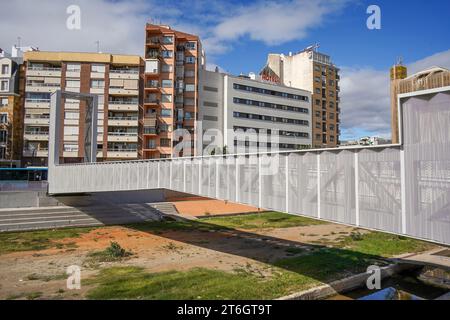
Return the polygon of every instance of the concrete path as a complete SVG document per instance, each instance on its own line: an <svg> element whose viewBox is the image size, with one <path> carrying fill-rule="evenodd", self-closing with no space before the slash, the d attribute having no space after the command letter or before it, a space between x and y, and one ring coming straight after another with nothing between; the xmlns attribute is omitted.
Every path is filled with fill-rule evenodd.
<svg viewBox="0 0 450 320"><path fill-rule="evenodd" d="M397 262L402 263L420 265L429 266L433 266L438 268L442 268L450 270L450 257L445 256L439 254L449 249L445 247L439 247L441 248L434 249L423 253L403 255L395 258L394 260L397 260Z"/></svg>

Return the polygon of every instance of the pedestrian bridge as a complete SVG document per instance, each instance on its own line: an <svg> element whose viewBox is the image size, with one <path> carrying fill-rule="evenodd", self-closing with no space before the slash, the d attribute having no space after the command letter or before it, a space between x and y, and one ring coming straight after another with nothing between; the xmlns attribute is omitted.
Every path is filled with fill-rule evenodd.
<svg viewBox="0 0 450 320"><path fill-rule="evenodd" d="M450 87L399 96L401 144L371 147L355 147L271 153L244 154L118 162L68 164L58 165L58 124L51 120L49 169L49 193L53 195L91 192L145 190L162 188L274 210L365 228L379 230L450 245ZM51 109L51 119L59 119L56 108Z"/></svg>

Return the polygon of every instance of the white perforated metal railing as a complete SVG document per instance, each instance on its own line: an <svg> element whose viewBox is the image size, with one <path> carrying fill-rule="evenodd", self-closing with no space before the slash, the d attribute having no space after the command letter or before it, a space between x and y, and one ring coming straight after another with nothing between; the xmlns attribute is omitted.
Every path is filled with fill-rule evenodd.
<svg viewBox="0 0 450 320"><path fill-rule="evenodd" d="M411 97L403 103L403 145L312 150L266 154L233 155L85 164L55 166L49 169L49 192L53 194L154 189L163 188L285 212L351 225L419 238L450 245L450 94L440 93L426 97Z"/></svg>

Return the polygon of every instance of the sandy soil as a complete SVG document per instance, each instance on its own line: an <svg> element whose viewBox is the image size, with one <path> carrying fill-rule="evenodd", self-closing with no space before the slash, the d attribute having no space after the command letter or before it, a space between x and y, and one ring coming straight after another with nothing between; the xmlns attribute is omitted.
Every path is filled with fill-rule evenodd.
<svg viewBox="0 0 450 320"><path fill-rule="evenodd" d="M96 274L101 268L117 265L141 266L152 272L172 270L185 270L195 267L202 267L230 271L242 268L263 274L270 272L267 264L289 255L286 251L287 247L308 250L318 241L332 241L351 232L354 228L332 224L301 227L254 231L235 230L226 232L200 232L196 231L184 232L168 232L157 234L135 230L123 227L103 227L73 239L66 239L60 242L70 243L75 242L75 249L53 249L6 254L0 257L0 299L13 298L26 299L30 294L38 292L39 298L52 299L82 299L90 287L83 285L81 290L67 290L64 274L67 267L71 265L82 266L82 279ZM127 260L117 263L104 263L93 265L87 263L89 252L102 250L109 246L110 241L116 241L123 247L131 251L135 254Z"/></svg>
<svg viewBox="0 0 450 320"><path fill-rule="evenodd" d="M174 205L180 214L184 216L191 217L199 217L209 215L213 216L218 215L228 214L245 213L256 212L261 211L257 208L252 206L243 205L221 200L214 200L202 198L173 198L169 200L174 204Z"/></svg>

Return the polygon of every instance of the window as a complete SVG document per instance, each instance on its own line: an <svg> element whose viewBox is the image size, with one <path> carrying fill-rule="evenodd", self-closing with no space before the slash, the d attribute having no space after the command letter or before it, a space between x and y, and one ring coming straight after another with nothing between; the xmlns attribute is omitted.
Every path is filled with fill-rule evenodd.
<svg viewBox="0 0 450 320"><path fill-rule="evenodd" d="M78 80L66 80L66 87L69 88L80 88L80 81Z"/></svg>
<svg viewBox="0 0 450 320"><path fill-rule="evenodd" d="M186 63L190 64L194 64L195 62L195 57L193 56L187 56L186 59Z"/></svg>
<svg viewBox="0 0 450 320"><path fill-rule="evenodd" d="M161 53L162 57L165 58L172 58L173 56L173 51L169 50L162 50Z"/></svg>
<svg viewBox="0 0 450 320"><path fill-rule="evenodd" d="M163 64L161 68L162 72L172 72L173 68L173 66L169 64Z"/></svg>
<svg viewBox="0 0 450 320"><path fill-rule="evenodd" d="M210 102L204 101L203 105L207 107L218 107L218 103L212 102Z"/></svg>
<svg viewBox="0 0 450 320"><path fill-rule="evenodd" d="M203 116L203 120L212 121L216 122L218 121L218 117L217 116L213 116L205 115Z"/></svg>
<svg viewBox="0 0 450 320"><path fill-rule="evenodd" d="M65 112L65 119L79 119L79 113L77 112Z"/></svg>
<svg viewBox="0 0 450 320"><path fill-rule="evenodd" d="M8 123L8 114L6 113L1 113L0 116L0 124L4 124Z"/></svg>
<svg viewBox="0 0 450 320"><path fill-rule="evenodd" d="M185 73L185 77L195 77L195 71L193 70L186 70Z"/></svg>
<svg viewBox="0 0 450 320"><path fill-rule="evenodd" d="M316 94L321 94L321 92L322 92L320 88L316 88L315 91Z"/></svg>
<svg viewBox="0 0 450 320"><path fill-rule="evenodd" d="M81 68L80 64L76 63L68 63L67 66L67 72L80 72L81 70Z"/></svg>
<svg viewBox="0 0 450 320"><path fill-rule="evenodd" d="M172 102L172 95L168 94L162 94L161 97L162 102Z"/></svg>
<svg viewBox="0 0 450 320"><path fill-rule="evenodd" d="M65 126L64 129L64 135L67 136L77 136L79 132L79 128L75 126Z"/></svg>
<svg viewBox="0 0 450 320"><path fill-rule="evenodd" d="M67 152L78 152L78 145L76 144L64 144L64 151Z"/></svg>
<svg viewBox="0 0 450 320"><path fill-rule="evenodd" d="M162 87L165 88L172 88L173 86L173 81L171 80L162 80Z"/></svg>
<svg viewBox="0 0 450 320"><path fill-rule="evenodd" d="M185 114L185 118L186 120L190 120L193 119L193 113L189 112L186 112Z"/></svg>
<svg viewBox="0 0 450 320"><path fill-rule="evenodd" d="M194 92L195 90L195 85L193 84L186 84L185 88L186 92Z"/></svg>
<svg viewBox="0 0 450 320"><path fill-rule="evenodd" d="M5 81L1 81L0 88L1 91L8 91L9 89L9 81L7 80L3 80Z"/></svg>
<svg viewBox="0 0 450 320"><path fill-rule="evenodd" d="M5 130L0 130L0 143L5 143L7 140L7 131Z"/></svg>
<svg viewBox="0 0 450 320"><path fill-rule="evenodd" d="M105 84L104 86L104 80L94 79L92 80L91 81L91 88L98 89L100 89L104 88Z"/></svg>
<svg viewBox="0 0 450 320"><path fill-rule="evenodd" d="M3 64L1 68L2 75L9 75L9 65L7 64Z"/></svg>
<svg viewBox="0 0 450 320"><path fill-rule="evenodd" d="M173 44L173 37L171 36L163 36L162 39L162 43L165 44Z"/></svg>
<svg viewBox="0 0 450 320"><path fill-rule="evenodd" d="M166 124L162 123L160 124L159 125L160 132L169 132L170 130L170 126Z"/></svg>
<svg viewBox="0 0 450 320"><path fill-rule="evenodd" d="M94 72L101 73L105 73L105 65L97 64L93 64L91 67L91 71Z"/></svg>
<svg viewBox="0 0 450 320"><path fill-rule="evenodd" d="M166 138L161 138L160 141L160 146L163 147L170 147L171 140Z"/></svg>
<svg viewBox="0 0 450 320"><path fill-rule="evenodd" d="M188 42L185 44L185 48L191 50L196 48L196 42Z"/></svg>
<svg viewBox="0 0 450 320"><path fill-rule="evenodd" d="M185 101L184 105L185 104L187 106L195 106L195 100L192 98L186 98Z"/></svg>
<svg viewBox="0 0 450 320"><path fill-rule="evenodd" d="M206 86L204 86L204 89L205 91L218 92L218 88Z"/></svg>
<svg viewBox="0 0 450 320"><path fill-rule="evenodd" d="M0 106L7 106L9 104L8 99L9 98L1 98L0 101Z"/></svg>
<svg viewBox="0 0 450 320"><path fill-rule="evenodd" d="M156 147L156 140L154 139L150 139L152 140L148 140L147 147L149 149L155 149Z"/></svg>
<svg viewBox="0 0 450 320"><path fill-rule="evenodd" d="M172 110L170 109L162 109L161 112L161 116L164 117L171 117L172 115Z"/></svg>

